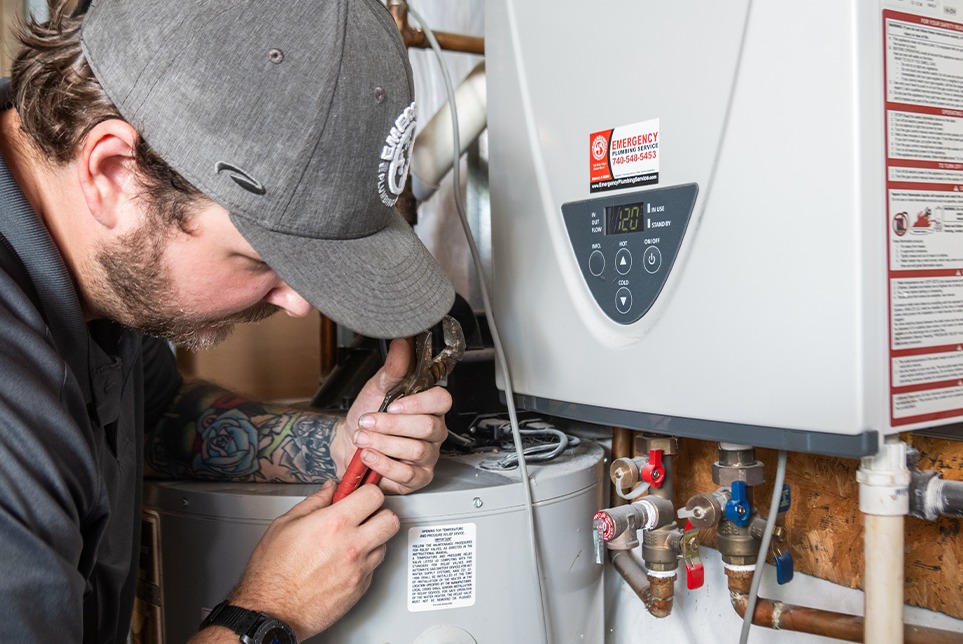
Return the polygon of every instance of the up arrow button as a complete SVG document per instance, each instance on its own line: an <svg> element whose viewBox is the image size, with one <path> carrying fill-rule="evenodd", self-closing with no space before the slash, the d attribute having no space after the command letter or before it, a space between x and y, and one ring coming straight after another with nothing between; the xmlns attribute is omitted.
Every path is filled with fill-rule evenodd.
<svg viewBox="0 0 963 644"><path fill-rule="evenodd" d="M629 250L625 248L620 248L616 254L615 265L619 274L626 275L630 271L632 264L632 256Z"/></svg>

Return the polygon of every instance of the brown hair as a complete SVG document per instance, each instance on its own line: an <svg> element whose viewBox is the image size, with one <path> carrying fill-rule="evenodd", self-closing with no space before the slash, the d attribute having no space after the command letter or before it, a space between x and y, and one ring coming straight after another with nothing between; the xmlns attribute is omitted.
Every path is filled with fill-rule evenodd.
<svg viewBox="0 0 963 644"><path fill-rule="evenodd" d="M23 130L37 148L48 161L59 165L71 162L91 129L108 118L123 118L106 94L91 70L82 52L80 40L83 19L70 13L71 0L59 0L47 23L39 23L30 17L18 30L18 37L23 46L13 63L11 73L12 103L19 115ZM144 191L141 196L157 216L186 230L190 214L203 195L156 154L142 137L138 137L135 152L138 179Z"/></svg>

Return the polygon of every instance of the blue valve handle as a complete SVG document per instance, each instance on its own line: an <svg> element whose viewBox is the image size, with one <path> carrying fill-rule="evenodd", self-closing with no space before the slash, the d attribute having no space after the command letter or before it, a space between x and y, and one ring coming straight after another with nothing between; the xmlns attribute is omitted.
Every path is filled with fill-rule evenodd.
<svg viewBox="0 0 963 644"><path fill-rule="evenodd" d="M734 481L731 485L731 498L726 504L724 512L727 519L740 527L744 527L748 525L750 519L751 509L748 502L746 482L742 481Z"/></svg>
<svg viewBox="0 0 963 644"><path fill-rule="evenodd" d="M790 484L784 484L783 487L780 500L778 507L778 513L783 513L787 512L790 508L791 503Z"/></svg>
<svg viewBox="0 0 963 644"><path fill-rule="evenodd" d="M777 584L782 585L788 583L793 578L794 570L793 559L791 554L788 550L782 553L777 554L774 558L777 580Z"/></svg>

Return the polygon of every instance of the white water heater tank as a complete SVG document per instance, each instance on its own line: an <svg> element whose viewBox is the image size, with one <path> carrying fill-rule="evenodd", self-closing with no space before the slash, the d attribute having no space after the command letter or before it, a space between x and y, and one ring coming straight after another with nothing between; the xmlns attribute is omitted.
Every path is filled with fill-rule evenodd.
<svg viewBox="0 0 963 644"><path fill-rule="evenodd" d="M530 539L524 498L517 471L492 472L479 466L492 455L443 456L430 486L412 495L387 497L386 503L401 519L401 531L389 542L387 555L365 596L343 619L309 643L448 644L475 644L542 641L536 570L530 554ZM140 641L173 644L189 640L206 612L225 598L237 582L251 552L271 521L318 487L301 485L182 482L148 482L145 491L143 564L135 629ZM552 643L602 642L604 638L602 567L594 562L592 516L602 506L603 450L596 443L584 442L550 464L530 465L537 531L552 538L540 540L543 579Z"/></svg>

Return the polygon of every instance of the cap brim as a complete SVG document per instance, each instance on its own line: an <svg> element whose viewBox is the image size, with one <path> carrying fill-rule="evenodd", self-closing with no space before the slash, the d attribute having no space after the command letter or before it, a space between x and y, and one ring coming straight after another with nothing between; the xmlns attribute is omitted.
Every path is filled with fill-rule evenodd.
<svg viewBox="0 0 963 644"><path fill-rule="evenodd" d="M332 240L300 237L267 230L243 217L231 214L232 222L268 265L290 286L328 318L360 334L376 338L409 337L431 327L449 312L454 300L454 288L442 269L405 220L393 212L387 226L376 233L361 238Z"/></svg>

